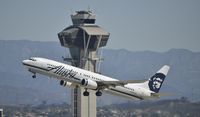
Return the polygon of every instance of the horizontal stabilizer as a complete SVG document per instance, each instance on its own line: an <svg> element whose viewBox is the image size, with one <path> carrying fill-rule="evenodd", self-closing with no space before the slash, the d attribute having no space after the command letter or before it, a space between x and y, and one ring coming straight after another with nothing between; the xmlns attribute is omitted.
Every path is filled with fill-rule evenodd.
<svg viewBox="0 0 200 117"><path fill-rule="evenodd" d="M174 94L166 93L151 93L151 96L154 97L167 96L172 96Z"/></svg>

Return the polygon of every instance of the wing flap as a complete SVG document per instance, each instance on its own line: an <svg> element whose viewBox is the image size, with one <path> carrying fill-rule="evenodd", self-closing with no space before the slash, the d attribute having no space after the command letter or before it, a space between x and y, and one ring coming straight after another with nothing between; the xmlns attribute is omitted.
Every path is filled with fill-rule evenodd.
<svg viewBox="0 0 200 117"><path fill-rule="evenodd" d="M148 80L121 80L119 81L99 81L96 83L100 86L115 86L113 87L118 86L123 86L129 83L142 83Z"/></svg>

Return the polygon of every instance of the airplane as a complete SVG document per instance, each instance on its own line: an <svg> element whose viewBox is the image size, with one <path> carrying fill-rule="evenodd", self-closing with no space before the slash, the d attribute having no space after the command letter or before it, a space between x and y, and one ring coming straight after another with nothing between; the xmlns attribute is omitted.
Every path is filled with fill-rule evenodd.
<svg viewBox="0 0 200 117"><path fill-rule="evenodd" d="M96 96L101 96L103 91L104 92L128 98L137 100L141 100L154 98L158 98L162 95L159 92L160 89L170 68L168 65L165 65L159 70L150 78L147 80L122 80L124 81L119 80L99 74L89 71L82 69L69 65L52 60L46 59L47 58L34 57L29 58L31 59L27 59L22 61L23 65L27 67L29 71L33 73L33 78L36 78L36 73L37 73L51 77L56 78L60 80L60 84L61 86L73 88L77 86L84 88L85 90L83 93L84 96L89 96L89 92L87 91L88 89L96 91Z"/></svg>

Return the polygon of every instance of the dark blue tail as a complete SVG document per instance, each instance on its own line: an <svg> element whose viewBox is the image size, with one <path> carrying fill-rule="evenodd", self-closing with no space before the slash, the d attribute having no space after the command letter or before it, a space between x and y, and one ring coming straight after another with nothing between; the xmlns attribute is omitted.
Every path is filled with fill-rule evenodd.
<svg viewBox="0 0 200 117"><path fill-rule="evenodd" d="M170 68L170 67L166 65L164 66L153 76L149 79L148 85L150 90L156 93L158 93L163 83L168 72Z"/></svg>

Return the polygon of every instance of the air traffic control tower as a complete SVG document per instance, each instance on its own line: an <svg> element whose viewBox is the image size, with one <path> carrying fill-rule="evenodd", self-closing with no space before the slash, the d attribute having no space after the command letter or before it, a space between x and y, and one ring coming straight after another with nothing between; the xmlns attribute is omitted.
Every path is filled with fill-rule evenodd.
<svg viewBox="0 0 200 117"><path fill-rule="evenodd" d="M95 16L91 11L76 11L75 14L72 14L71 17L73 24L74 25L69 26L59 33L58 32L58 37L62 47L70 48L69 49L71 56L71 58L64 58L65 61L71 62L73 66L74 66L94 72L97 72L97 63L100 59L97 54L98 48L106 46L109 37L109 33L103 29L99 26L95 24L96 17ZM96 117L96 95L94 91L76 86L76 87L72 89L72 103L73 109L72 111L73 117ZM85 96L82 94L86 92L89 92L89 96Z"/></svg>

